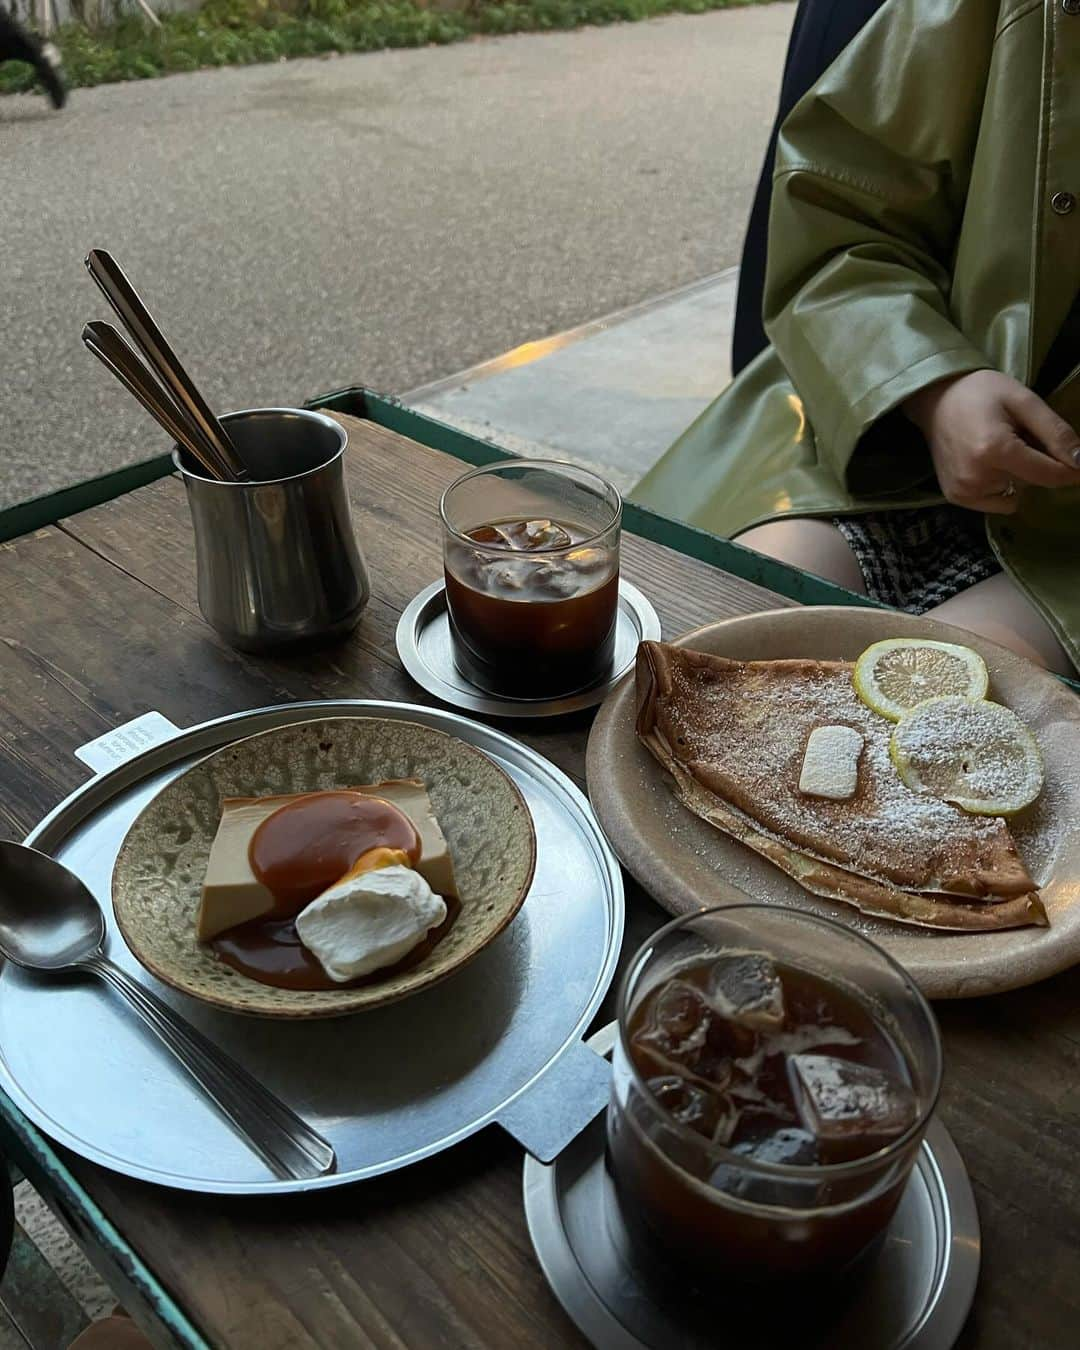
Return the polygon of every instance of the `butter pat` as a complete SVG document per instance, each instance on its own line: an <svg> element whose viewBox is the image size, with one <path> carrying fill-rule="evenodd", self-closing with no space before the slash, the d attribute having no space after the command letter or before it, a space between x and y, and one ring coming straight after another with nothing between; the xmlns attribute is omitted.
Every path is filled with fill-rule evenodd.
<svg viewBox="0 0 1080 1350"><path fill-rule="evenodd" d="M248 851L251 839L261 822L279 808L307 794L286 794L253 798L225 798L222 807L222 815L208 861L197 922L197 939L205 943L231 927L272 914L274 907L272 895L256 878L250 866ZM424 784L418 780L395 780L347 789L388 801L409 816L421 838L421 856L416 868L437 895L457 897L452 861L445 838L436 819Z"/></svg>
<svg viewBox="0 0 1080 1350"><path fill-rule="evenodd" d="M856 793L859 759L864 743L862 734L854 728L842 724L816 727L811 733L805 750L799 785L800 791L807 795L833 800L848 800Z"/></svg>
<svg viewBox="0 0 1080 1350"><path fill-rule="evenodd" d="M417 871L396 864L346 878L326 890L299 914L295 921L298 937L317 959L332 981L345 982L398 962L447 917L447 907Z"/></svg>

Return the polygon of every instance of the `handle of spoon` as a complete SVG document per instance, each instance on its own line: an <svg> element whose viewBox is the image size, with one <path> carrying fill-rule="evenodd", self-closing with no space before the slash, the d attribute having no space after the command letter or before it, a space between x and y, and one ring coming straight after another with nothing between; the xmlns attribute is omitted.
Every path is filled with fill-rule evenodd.
<svg viewBox="0 0 1080 1350"><path fill-rule="evenodd" d="M134 397L175 442L183 446L212 477L222 479L231 476L213 453L190 426L165 392L156 383L118 331L111 325L94 320L83 328L82 339L84 344Z"/></svg>
<svg viewBox="0 0 1080 1350"><path fill-rule="evenodd" d="M280 1179L311 1180L333 1170L336 1160L332 1146L299 1116L161 1000L104 957L96 956L79 963L78 968L99 977L121 995L198 1083L241 1136Z"/></svg>
<svg viewBox="0 0 1080 1350"><path fill-rule="evenodd" d="M236 478L245 476L245 469L225 429L208 405L122 269L106 250L91 249L84 261L87 269L155 373L169 390L177 403Z"/></svg>

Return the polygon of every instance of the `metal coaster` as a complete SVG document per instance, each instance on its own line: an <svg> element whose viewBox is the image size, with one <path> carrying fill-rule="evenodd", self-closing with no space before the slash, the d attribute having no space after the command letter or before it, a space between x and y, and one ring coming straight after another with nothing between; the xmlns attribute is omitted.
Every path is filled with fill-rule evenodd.
<svg viewBox="0 0 1080 1350"><path fill-rule="evenodd" d="M537 718L563 715L598 705L632 666L640 640L660 640L661 626L656 611L640 590L625 580L620 580L615 655L612 674L601 682L569 696L556 699L531 699L501 698L486 693L467 681L454 665L443 581L436 581L419 593L404 610L396 630L396 650L406 671L427 692L456 708L503 717Z"/></svg>
<svg viewBox="0 0 1080 1350"><path fill-rule="evenodd" d="M604 1163L605 1127L602 1116L593 1122L550 1166L525 1158L524 1201L531 1240L549 1285L576 1326L600 1350L705 1350L721 1344L724 1322L721 1292L688 1298L679 1309L662 1303L638 1281L611 1231L619 1228L613 1189ZM930 1125L907 1188L877 1256L835 1318L800 1333L798 1344L813 1350L950 1350L962 1329L974 1296L980 1261L980 1239L977 1212L967 1171L945 1127L935 1119ZM789 1350L790 1331L782 1337L759 1334L737 1343L759 1350ZM615 1035L614 1022L595 1034L588 1043L599 1054L609 1054ZM762 1295L772 1299L783 1290L780 1280Z"/></svg>

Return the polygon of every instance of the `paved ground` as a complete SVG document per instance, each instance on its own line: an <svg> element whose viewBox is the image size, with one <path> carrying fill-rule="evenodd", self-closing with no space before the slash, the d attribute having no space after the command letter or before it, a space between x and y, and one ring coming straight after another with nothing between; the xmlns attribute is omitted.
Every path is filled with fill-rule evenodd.
<svg viewBox="0 0 1080 1350"><path fill-rule="evenodd" d="M68 112L54 118L35 96L0 99L0 315L0 505L165 449L156 428L80 346L81 323L106 311L80 262L88 246L107 246L121 260L219 408L294 401L351 382L398 392L734 263L773 105L793 5L774 5L570 33L485 40L450 47L201 73L75 93Z"/></svg>
<svg viewBox="0 0 1080 1350"><path fill-rule="evenodd" d="M482 365L410 392L408 404L435 419L519 455L574 461L598 472L626 494L730 381L730 352L739 269L733 267L543 341L526 344Z"/></svg>

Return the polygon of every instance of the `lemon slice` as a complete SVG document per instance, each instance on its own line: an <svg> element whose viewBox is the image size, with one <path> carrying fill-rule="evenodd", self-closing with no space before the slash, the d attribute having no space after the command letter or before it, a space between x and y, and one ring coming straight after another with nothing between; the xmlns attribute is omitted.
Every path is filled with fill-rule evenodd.
<svg viewBox="0 0 1080 1350"><path fill-rule="evenodd" d="M1006 816L1019 812L1036 798L1043 787L1043 762L1037 743L1023 722L1008 707L955 695L931 699L906 712L892 732L889 752L903 782L914 791L931 794L975 814Z"/></svg>
<svg viewBox="0 0 1080 1350"><path fill-rule="evenodd" d="M892 638L874 643L859 656L853 672L854 688L861 701L875 711L895 722L909 709L932 698L953 695L975 700L984 698L989 686L986 665L976 652L964 646L925 639Z"/></svg>

